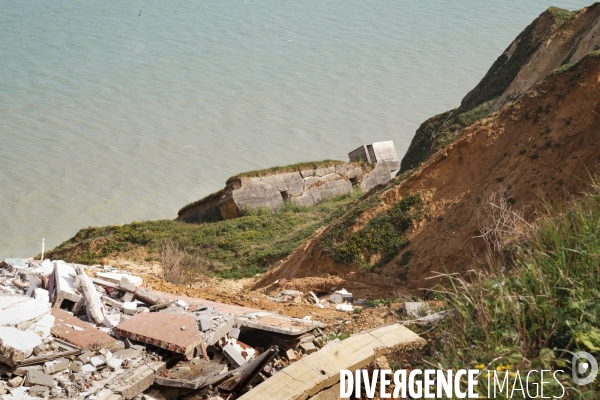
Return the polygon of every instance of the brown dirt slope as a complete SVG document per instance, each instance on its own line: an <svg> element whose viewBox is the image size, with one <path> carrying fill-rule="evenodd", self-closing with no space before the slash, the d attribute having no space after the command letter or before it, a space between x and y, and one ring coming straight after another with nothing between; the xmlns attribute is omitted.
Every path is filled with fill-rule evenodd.
<svg viewBox="0 0 600 400"><path fill-rule="evenodd" d="M507 103L517 98L523 93L532 88L548 74L562 65L579 61L588 53L600 48L600 3L596 3L591 6L584 8L578 12L567 22L545 39L528 61L520 68L519 72L510 85L504 92L493 107L493 111L501 110Z"/></svg>
<svg viewBox="0 0 600 400"><path fill-rule="evenodd" d="M445 271L463 273L475 267L484 250L484 241L479 237L481 220L478 216L483 204L490 194L509 189L506 198L514 209L524 210L525 219L533 220L536 216L535 210L543 199L552 203L569 200L588 190L591 176L600 172L600 54L596 52L559 74L552 74L501 112L484 119L463 130L454 142L434 155L404 181L398 179L385 189L365 196L363 202L371 200L375 206L364 210L338 239L341 243L366 224L410 194L420 193L423 203L423 217L415 222L406 234L411 243L400 250L390 262L380 265L371 257L362 262L376 274L354 265L343 265L335 262L331 253L324 250L323 239L332 226L287 258L275 269L265 275L255 288L266 288L276 279L286 277L290 288L323 290L331 286L354 288L371 298L406 294L434 284L436 280L427 280L435 273ZM401 262L404 253L410 251L412 255L408 262Z"/></svg>
<svg viewBox="0 0 600 400"><path fill-rule="evenodd" d="M466 95L458 108L433 117L424 122L416 132L408 150L402 160L400 173L410 170L453 141L461 130L480 119L500 110L508 104L516 100L524 93L532 88L554 70L564 65L578 61L587 54L600 48L600 2L575 12L551 7L534 20L507 48L498 58L475 88Z"/></svg>

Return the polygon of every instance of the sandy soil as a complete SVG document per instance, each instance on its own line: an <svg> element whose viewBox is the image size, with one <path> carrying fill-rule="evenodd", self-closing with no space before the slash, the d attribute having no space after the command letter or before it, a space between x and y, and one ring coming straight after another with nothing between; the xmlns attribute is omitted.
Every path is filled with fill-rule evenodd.
<svg viewBox="0 0 600 400"><path fill-rule="evenodd" d="M590 189L590 177L600 173L600 58L586 58L576 69L562 75L551 76L504 110L463 130L454 143L437 153L408 179L397 186L390 188L381 195L384 205L359 218L356 229L370 221L377 213L395 204L406 195L418 192L425 201L424 216L408 234L412 244L406 249L414 253L407 267L405 280L399 279L399 255L377 275L335 263L319 251L320 235L290 256L262 278L254 288L267 292L274 279L286 278L291 288L324 290L329 286L343 286L368 298L395 297L405 298L443 281L431 278L434 274L446 271L464 274L471 270L478 270L484 257L485 243L480 237L480 226L488 221L482 211L490 196L505 191L504 199L512 203L512 209L523 213L526 220L532 222L545 212L543 204L568 203Z"/></svg>

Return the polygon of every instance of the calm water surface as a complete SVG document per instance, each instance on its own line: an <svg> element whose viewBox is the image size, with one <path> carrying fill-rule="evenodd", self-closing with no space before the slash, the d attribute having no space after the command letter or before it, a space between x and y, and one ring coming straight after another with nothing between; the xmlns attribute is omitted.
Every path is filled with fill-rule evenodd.
<svg viewBox="0 0 600 400"><path fill-rule="evenodd" d="M43 236L49 249L70 237L83 227L174 217L181 206L221 188L228 177L242 171L325 158L347 159L347 152L364 143L392 139L401 158L419 124L432 115L456 107L518 33L551 4L574 10L589 4L583 1L506 0L501 2L465 0L325 1L114 1L0 1L0 257L33 255L39 252Z"/></svg>

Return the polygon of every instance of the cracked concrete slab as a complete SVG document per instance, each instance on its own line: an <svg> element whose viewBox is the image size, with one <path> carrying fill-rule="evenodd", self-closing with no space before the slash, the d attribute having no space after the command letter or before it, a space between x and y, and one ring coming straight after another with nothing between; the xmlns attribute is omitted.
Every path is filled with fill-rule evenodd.
<svg viewBox="0 0 600 400"><path fill-rule="evenodd" d="M257 400L271 397L273 393L277 393L278 400L302 400L313 396L323 389L333 386L339 382L339 374L341 369L354 370L364 367L382 354L387 348L399 346L410 348L419 348L425 345L425 340L406 328L398 324L392 324L354 335L338 344L330 346L303 358L280 371L269 379L243 395L239 400Z"/></svg>

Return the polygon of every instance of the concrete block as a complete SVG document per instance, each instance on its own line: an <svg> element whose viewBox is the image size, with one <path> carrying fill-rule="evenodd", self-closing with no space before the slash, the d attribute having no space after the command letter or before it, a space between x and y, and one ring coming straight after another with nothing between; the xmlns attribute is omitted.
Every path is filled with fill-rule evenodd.
<svg viewBox="0 0 600 400"><path fill-rule="evenodd" d="M134 293L134 297L139 300L146 304L151 305L155 305L160 303L160 298L158 295L151 292L147 290L139 288L137 288Z"/></svg>
<svg viewBox="0 0 600 400"><path fill-rule="evenodd" d="M107 365L109 369L113 371L117 370L122 367L121 366L123 362L123 360L119 358L114 357L109 360L108 359Z"/></svg>
<svg viewBox="0 0 600 400"><path fill-rule="evenodd" d="M297 359L297 357L293 349L288 349L286 352L286 356L289 361L296 361Z"/></svg>
<svg viewBox="0 0 600 400"><path fill-rule="evenodd" d="M421 313L428 308L427 303L423 302L403 302L402 307L403 310L406 315L413 318L418 318L422 316Z"/></svg>
<svg viewBox="0 0 600 400"><path fill-rule="evenodd" d="M233 328L229 331L228 336L237 339L239 339L240 331L241 330L237 328Z"/></svg>
<svg viewBox="0 0 600 400"><path fill-rule="evenodd" d="M61 360L57 360L46 362L44 365L44 373L47 374L52 374L65 370L69 368L69 360L65 359L59 359Z"/></svg>
<svg viewBox="0 0 600 400"><path fill-rule="evenodd" d="M83 363L79 361L74 361L69 364L69 368L71 372L77 373L81 371L81 367L83 366Z"/></svg>
<svg viewBox="0 0 600 400"><path fill-rule="evenodd" d="M223 337L228 334L228 332L237 324L237 318L231 317L218 325L211 330L207 332L203 333L203 338L206 345L213 345L219 340Z"/></svg>
<svg viewBox="0 0 600 400"><path fill-rule="evenodd" d="M110 307L117 309L121 311L123 310L123 303L117 300L107 296L102 296L102 301L107 305Z"/></svg>
<svg viewBox="0 0 600 400"><path fill-rule="evenodd" d="M92 352L88 351L86 351L77 357L78 360L85 364L86 363L88 363L93 354Z"/></svg>
<svg viewBox="0 0 600 400"><path fill-rule="evenodd" d="M103 325L108 328L112 328L111 329L115 327L119 324L121 319L121 315L119 314L110 314L106 315L103 321Z"/></svg>
<svg viewBox="0 0 600 400"><path fill-rule="evenodd" d="M154 381L155 368L154 369L147 365L143 365L133 370L129 371L107 387L115 393L121 395L125 399L131 399L138 395L150 387ZM164 363L162 363L163 369L164 367Z"/></svg>
<svg viewBox="0 0 600 400"><path fill-rule="evenodd" d="M41 386L45 386L49 388L53 388L56 384L55 380L50 376L44 373L37 371L28 371L25 381L24 385L29 387L34 386L40 385Z"/></svg>
<svg viewBox="0 0 600 400"><path fill-rule="evenodd" d="M23 381L23 378L20 376L16 376L8 381L8 386L14 388L20 386Z"/></svg>
<svg viewBox="0 0 600 400"><path fill-rule="evenodd" d="M91 317L97 324L101 324L106 314L106 310L99 294L90 278L85 273L84 269L80 266L76 266L75 270L77 274L76 281L77 284L82 291L86 301L86 309Z"/></svg>
<svg viewBox="0 0 600 400"><path fill-rule="evenodd" d="M306 335L302 335L299 339L299 343L305 343L309 342L312 343L317 338L313 335L309 334L304 334Z"/></svg>
<svg viewBox="0 0 600 400"><path fill-rule="evenodd" d="M116 273L108 272L97 272L96 277L107 281L113 283L120 284L124 278L129 281L133 285L137 287L143 285L143 278L137 276L125 274Z"/></svg>
<svg viewBox="0 0 600 400"><path fill-rule="evenodd" d="M356 334L338 344L306 356L278 372L275 379L268 379L241 396L237 400L261 400L272 397L275 393L278 400L306 399L316 394L323 389L333 386L339 382L341 369L355 370L364 367L377 358L388 348L397 346L407 351L416 350L423 347L426 343L424 339L399 324L393 324Z"/></svg>
<svg viewBox="0 0 600 400"><path fill-rule="evenodd" d="M18 367L13 370L13 374L19 376L24 376L30 371L38 371L38 372L42 370L42 367L38 365L33 365L31 366L22 366Z"/></svg>
<svg viewBox="0 0 600 400"><path fill-rule="evenodd" d="M33 353L33 349L38 346L42 345L42 341L39 335L30 331L22 331L13 327L0 327L0 353L13 361L22 361Z"/></svg>
<svg viewBox="0 0 600 400"><path fill-rule="evenodd" d="M84 364L86 365L81 366L80 370L82 371L80 372L89 373L96 372L96 368L93 365L89 364Z"/></svg>
<svg viewBox="0 0 600 400"><path fill-rule="evenodd" d="M124 302L123 305L123 310L125 314L131 315L135 315L137 312L137 302L133 301L134 302Z"/></svg>
<svg viewBox="0 0 600 400"><path fill-rule="evenodd" d="M106 364L106 360L104 357L100 356L90 357L90 364L96 368L96 369L101 366Z"/></svg>
<svg viewBox="0 0 600 400"><path fill-rule="evenodd" d="M25 329L35 322L41 319L43 316L48 314L50 310L49 304L40 302L34 299L22 296L0 296L0 326L15 327L22 330Z"/></svg>
<svg viewBox="0 0 600 400"><path fill-rule="evenodd" d="M30 396L39 397L45 398L49 393L49 388L45 386L41 386L37 385L36 386L32 386L29 390L29 394Z"/></svg>
<svg viewBox="0 0 600 400"><path fill-rule="evenodd" d="M113 346L109 348L113 353L119 351L124 350L125 348L125 344L123 341L117 340L116 340Z"/></svg>
<svg viewBox="0 0 600 400"><path fill-rule="evenodd" d="M130 348L128 349L123 350L113 353L113 358L125 359L129 358L134 359L132 358L136 358L142 354L143 350L142 350L138 348Z"/></svg>
<svg viewBox="0 0 600 400"><path fill-rule="evenodd" d="M130 292L126 292L121 298L120 300L123 302L132 302L134 299L134 294Z"/></svg>
<svg viewBox="0 0 600 400"><path fill-rule="evenodd" d="M198 323L200 328L203 332L211 329L213 325L212 320L212 318L204 316L202 316L198 319Z"/></svg>
<svg viewBox="0 0 600 400"><path fill-rule="evenodd" d="M223 352L226 357L237 367L239 367L247 363L247 361L238 350L238 349L233 346L232 344L228 343L223 348Z"/></svg>
<svg viewBox="0 0 600 400"><path fill-rule="evenodd" d="M124 278L122 278L118 285L119 289L123 291L130 292L134 293L136 290L136 286L131 283L128 279Z"/></svg>
<svg viewBox="0 0 600 400"><path fill-rule="evenodd" d="M300 346L305 353L306 354L311 354L317 351L317 350L313 343L311 342L307 342L305 343L301 343Z"/></svg>

